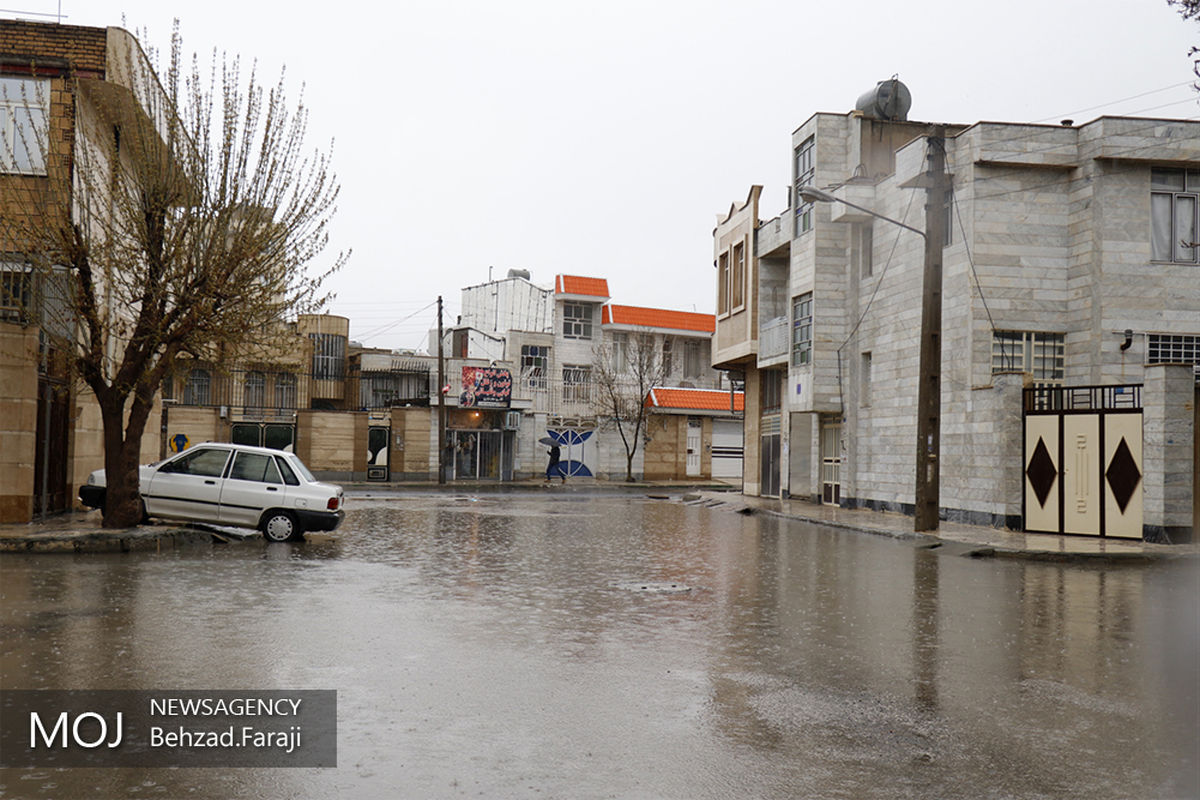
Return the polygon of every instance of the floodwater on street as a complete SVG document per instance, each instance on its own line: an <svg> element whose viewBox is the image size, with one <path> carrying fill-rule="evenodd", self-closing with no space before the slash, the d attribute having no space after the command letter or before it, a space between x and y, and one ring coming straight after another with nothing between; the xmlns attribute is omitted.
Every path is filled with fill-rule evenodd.
<svg viewBox="0 0 1200 800"><path fill-rule="evenodd" d="M13 689L335 689L338 693L337 769L9 769L0 774L0 797L715 798L1194 798L1200 796L1199 573L1195 561L1099 566L969 558L908 542L640 495L598 494L556 488L539 493L423 493L351 498L344 527L301 543L198 545L162 553L0 555L0 688Z"/></svg>

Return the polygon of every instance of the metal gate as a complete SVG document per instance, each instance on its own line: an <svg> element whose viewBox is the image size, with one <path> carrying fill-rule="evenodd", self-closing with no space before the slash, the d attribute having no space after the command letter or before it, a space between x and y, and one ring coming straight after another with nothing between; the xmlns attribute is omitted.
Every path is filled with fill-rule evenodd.
<svg viewBox="0 0 1200 800"><path fill-rule="evenodd" d="M368 426L368 435L366 477L368 481L376 481L385 482L390 479L389 455L390 451L390 426Z"/></svg>
<svg viewBox="0 0 1200 800"><path fill-rule="evenodd" d="M1024 530L1032 532L1064 533L1140 539L1143 535L1142 385L1037 388L1024 390Z"/></svg>
<svg viewBox="0 0 1200 800"><path fill-rule="evenodd" d="M702 424L700 418L689 417L687 421L686 446L686 476L691 477L698 477L701 473Z"/></svg>
<svg viewBox="0 0 1200 800"><path fill-rule="evenodd" d="M840 505L840 477L842 461L840 444L841 438L841 429L840 418L836 419L822 419L821 426L821 466L822 504Z"/></svg>

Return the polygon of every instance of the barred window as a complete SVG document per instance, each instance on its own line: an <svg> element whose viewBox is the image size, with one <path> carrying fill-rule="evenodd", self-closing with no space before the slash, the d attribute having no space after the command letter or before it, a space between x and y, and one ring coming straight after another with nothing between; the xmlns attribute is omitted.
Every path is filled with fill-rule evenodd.
<svg viewBox="0 0 1200 800"><path fill-rule="evenodd" d="M291 410L297 408L297 379L295 374L287 373L275 375L275 407L280 410Z"/></svg>
<svg viewBox="0 0 1200 800"><path fill-rule="evenodd" d="M261 408L265 405L265 375L261 372L253 371L246 374L244 389L243 406L247 408L252 408L256 409Z"/></svg>
<svg viewBox="0 0 1200 800"><path fill-rule="evenodd" d="M5 265L0 271L0 321L24 324L31 321L33 308L33 274L30 268L17 265Z"/></svg>
<svg viewBox="0 0 1200 800"><path fill-rule="evenodd" d="M521 361L520 365L522 378L530 388L545 389L549 362L550 348L546 346L523 345L521 349Z"/></svg>
<svg viewBox="0 0 1200 800"><path fill-rule="evenodd" d="M1021 331L995 331L993 336L992 359L992 372L1014 371L1030 373L1038 385L1060 385L1065 376L1064 359L1064 334Z"/></svg>
<svg viewBox="0 0 1200 800"><path fill-rule="evenodd" d="M313 343L313 379L318 380L341 380L345 377L346 338L342 335L313 333L309 336Z"/></svg>
<svg viewBox="0 0 1200 800"><path fill-rule="evenodd" d="M184 389L183 405L204 406L211 404L211 373L206 369L197 368L190 371Z"/></svg>
<svg viewBox="0 0 1200 800"><path fill-rule="evenodd" d="M562 396L564 402L575 403L585 403L590 401L591 377L591 367L587 365L575 365L565 364L562 371L563 391Z"/></svg>
<svg viewBox="0 0 1200 800"><path fill-rule="evenodd" d="M1200 335L1175 335L1151 334L1148 336L1147 359L1148 363L1192 363L1198 381L1200 381Z"/></svg>

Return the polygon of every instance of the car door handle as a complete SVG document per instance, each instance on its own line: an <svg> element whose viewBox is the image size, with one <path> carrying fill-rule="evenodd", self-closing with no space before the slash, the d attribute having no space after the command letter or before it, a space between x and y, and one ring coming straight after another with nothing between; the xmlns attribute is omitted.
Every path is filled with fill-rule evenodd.
<svg viewBox="0 0 1200 800"><path fill-rule="evenodd" d="M205 483L207 485L215 485L217 481L213 480L206 480Z"/></svg>
<svg viewBox="0 0 1200 800"><path fill-rule="evenodd" d="M271 491L273 492L278 491L277 487L273 486L268 486L266 491Z"/></svg>

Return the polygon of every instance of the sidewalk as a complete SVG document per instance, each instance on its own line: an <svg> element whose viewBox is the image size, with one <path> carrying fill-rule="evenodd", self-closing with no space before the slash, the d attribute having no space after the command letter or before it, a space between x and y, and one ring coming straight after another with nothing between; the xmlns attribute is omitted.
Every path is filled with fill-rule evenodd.
<svg viewBox="0 0 1200 800"><path fill-rule="evenodd" d="M804 501L744 496L737 491L738 487L721 481L606 481L574 478L545 487L541 478L502 483L491 481L467 482L343 483L352 514L354 498L401 496L417 493L537 494L543 492L579 494L631 494L678 501L738 513L760 513L913 542L916 547L940 548L971 557L1023 558L1032 560L1136 563L1169 559L1200 557L1200 543L1165 545L1131 540L1021 533L1008 530L942 521L936 533L914 533L913 518L904 514L820 505ZM53 516L44 522L0 525L0 552L125 552L133 550L160 550L201 543L225 543L257 538L256 531L209 526L159 522L130 529L108 530L100 528L101 513L76 511Z"/></svg>
<svg viewBox="0 0 1200 800"><path fill-rule="evenodd" d="M913 517L893 512L881 512L864 509L848 509L797 500L784 500L705 491L684 498L686 502L743 513L762 513L908 541L927 548L944 547L957 554L973 557L1017 558L1046 561L1073 561L1134 563L1200 556L1200 543L1170 545L1147 543L1139 540L1014 532L1010 530L942 521L935 533L918 533L913 531Z"/></svg>

